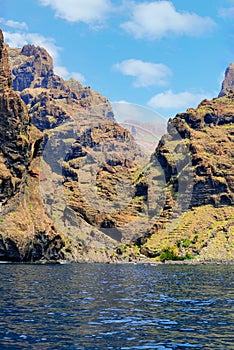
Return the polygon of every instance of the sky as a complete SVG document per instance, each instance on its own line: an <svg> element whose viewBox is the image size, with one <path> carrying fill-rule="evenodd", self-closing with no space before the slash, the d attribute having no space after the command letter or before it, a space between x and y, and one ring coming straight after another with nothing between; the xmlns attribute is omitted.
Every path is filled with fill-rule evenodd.
<svg viewBox="0 0 234 350"><path fill-rule="evenodd" d="M65 79L72 77L104 95L112 102L125 102L140 105L150 109L166 118L173 117L176 113L183 112L188 108L195 107L204 99L210 99L217 96L220 90L225 70L234 59L234 0L178 0L172 1L102 0L0 0L0 27L3 31L6 43L13 47L21 47L27 43L45 47L53 57L55 72Z"/></svg>

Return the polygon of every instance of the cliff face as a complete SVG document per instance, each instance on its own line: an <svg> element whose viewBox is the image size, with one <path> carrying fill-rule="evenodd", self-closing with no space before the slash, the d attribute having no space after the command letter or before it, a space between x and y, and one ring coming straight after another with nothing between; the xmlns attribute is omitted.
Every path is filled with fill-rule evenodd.
<svg viewBox="0 0 234 350"><path fill-rule="evenodd" d="M225 78L222 84L222 86L221 90L219 94L219 97L221 97L227 94L232 90L234 90L234 63L231 63L227 69L226 68L225 74Z"/></svg>
<svg viewBox="0 0 234 350"><path fill-rule="evenodd" d="M39 154L40 143L42 142L42 134L35 127L30 124L30 118L25 105L18 94L13 90L11 74L9 70L7 50L3 42L2 32L0 30L0 213L0 260L23 261L33 261L43 259L61 259L65 256L61 249L65 247L63 239L56 231L51 221L45 212L43 204L38 192L38 176Z"/></svg>
<svg viewBox="0 0 234 350"><path fill-rule="evenodd" d="M230 93L229 95L209 101L205 101L200 104L196 110L192 109L175 117L172 123L177 129L180 134L189 139L189 148L191 152L191 157L193 168L194 176L193 195L191 201L191 207L211 204L216 207L223 205L234 205L234 173L233 150L233 143L234 139L233 135L234 109L234 93Z"/></svg>
<svg viewBox="0 0 234 350"><path fill-rule="evenodd" d="M118 241L124 242L143 233L144 223L148 216L143 212L147 209L147 185L140 169L148 160L138 147L130 133L115 122L109 101L98 93L72 79L66 81L54 74L53 69L52 59L44 49L30 45L26 45L21 49L8 49L14 87L26 104L28 109L32 124L43 133L44 141L41 153L41 162L37 174L39 178L39 188L46 211L54 223L55 227L69 239L73 248L73 259L77 260L82 259L102 260L109 259Z"/></svg>
<svg viewBox="0 0 234 350"><path fill-rule="evenodd" d="M25 173L31 154L29 138L29 118L26 107L21 101L18 95L13 90L11 86L11 75L9 70L7 50L4 46L2 33L0 33L0 138L1 142L0 147L0 173L1 185L0 200L3 201L13 195L17 190Z"/></svg>
<svg viewBox="0 0 234 350"><path fill-rule="evenodd" d="M31 45L26 45L21 49L14 49L8 48L9 58L13 81L13 86L15 91L19 91L21 97L26 104L33 124L41 131L54 128L74 118L70 115L77 113L84 108L88 108L92 106L99 106L104 117L107 113L109 117L113 117L109 101L98 93L72 79L66 82L60 77L54 74L53 69L53 63L52 59L45 49Z"/></svg>
<svg viewBox="0 0 234 350"><path fill-rule="evenodd" d="M179 114L169 122L169 142L163 138L159 144L154 155L161 163L166 175L168 192L167 197L167 205L164 209L160 218L151 228L147 235L138 242L141 246L140 251L147 256L156 258L173 260L195 257L206 260L233 260L234 256L234 157L233 149L234 135L234 93L231 92L222 97L200 103L197 109L188 109L186 113ZM170 152L169 144L175 142L175 137L170 130L177 130L181 138L179 142L186 144L190 160L176 170L174 161L177 156L177 152ZM180 181L181 174L190 166L191 173L186 185L188 189L191 182L191 192L186 210L180 207L180 216L176 215L177 206L178 202L186 203L186 196L181 198Z"/></svg>
<svg viewBox="0 0 234 350"><path fill-rule="evenodd" d="M7 65L7 52L2 43L0 68L2 124L1 131L1 160L0 167L2 212L0 246L0 257L17 256L16 260L61 259L107 261L119 259L147 258L156 260L181 259L196 257L203 260L234 260L234 228L233 148L234 94L229 91L233 83L228 70L223 86L224 96L210 101L204 101L195 109L189 109L168 122L168 133L161 140L151 159L147 159L138 147L130 133L115 122L109 101L98 93L72 79L66 81L54 74L52 59L44 49L29 44L20 49L8 49L13 85L18 94L14 93L11 87L11 79Z"/></svg>

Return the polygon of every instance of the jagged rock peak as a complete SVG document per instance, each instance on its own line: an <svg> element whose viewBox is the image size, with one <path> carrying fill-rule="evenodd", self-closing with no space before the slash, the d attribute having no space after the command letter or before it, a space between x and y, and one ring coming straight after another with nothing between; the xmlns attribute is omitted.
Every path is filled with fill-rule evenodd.
<svg viewBox="0 0 234 350"><path fill-rule="evenodd" d="M22 49L7 47L9 55L9 62L12 74L13 84L14 90L20 92L20 96L27 105L32 124L42 131L56 127L69 120L76 118L77 111L84 110L92 110L92 113L113 119L113 114L110 103L107 98L94 91L89 87L87 87L72 78L67 81L53 73L53 61L51 57L44 48L34 46L27 44Z"/></svg>
<svg viewBox="0 0 234 350"><path fill-rule="evenodd" d="M42 55L44 55L44 59L52 62L52 58L51 57L46 50L47 49L42 48L42 47L29 44L25 44L21 50L21 54L29 57L31 56L35 56L37 58L38 56L42 57Z"/></svg>
<svg viewBox="0 0 234 350"><path fill-rule="evenodd" d="M5 89L6 88L11 86L11 81L12 83L8 62L8 56L6 48L4 43L3 34L0 28L0 92L3 92Z"/></svg>
<svg viewBox="0 0 234 350"><path fill-rule="evenodd" d="M38 46L27 44L21 49L16 49L8 48L10 64L12 72L13 78L13 86L14 90L18 91L22 91L27 88L44 88L55 87L55 78L53 68L53 62L52 58L49 54L45 49Z"/></svg>
<svg viewBox="0 0 234 350"><path fill-rule="evenodd" d="M222 84L222 88L219 94L219 97L225 96L226 94L232 90L234 90L234 62L229 65L225 72L225 76L224 80Z"/></svg>

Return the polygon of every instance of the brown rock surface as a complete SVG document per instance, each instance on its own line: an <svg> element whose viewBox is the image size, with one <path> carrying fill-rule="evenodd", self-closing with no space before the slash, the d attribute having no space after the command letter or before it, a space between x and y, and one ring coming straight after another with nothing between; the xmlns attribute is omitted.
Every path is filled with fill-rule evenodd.
<svg viewBox="0 0 234 350"><path fill-rule="evenodd" d="M221 97L227 94L232 90L234 90L234 63L231 63L227 69L226 68L225 74L225 78L222 84L222 86L221 90L219 94L219 97Z"/></svg>
<svg viewBox="0 0 234 350"><path fill-rule="evenodd" d="M0 217L0 260L20 261L53 260L63 259L64 255L65 243L63 239L56 231L51 220L50 220L45 212L44 206L40 196L39 189L38 171L40 161L39 157L40 149L40 143L44 140L39 130L30 124L30 118L28 114L26 106L17 93L13 91L11 84L11 76L8 65L8 59L7 50L3 42L2 32L0 30Z"/></svg>
<svg viewBox="0 0 234 350"><path fill-rule="evenodd" d="M166 174L168 190L166 204L160 218L152 227L148 234L136 243L141 245L141 252L150 257L160 258L171 256L168 260L184 259L196 256L203 260L222 261L234 259L234 157L233 148L234 136L234 93L230 93L222 97L200 103L197 109L188 109L186 113L179 114L173 119L169 121L169 136L171 126L179 132L181 140L177 142L186 144L189 156L188 161L184 163L180 169L176 169L174 161L179 154L170 152L170 143L176 142L172 131L171 137L163 138L157 148L154 156L159 160ZM183 207L186 203L186 195L180 193L180 176L187 167L191 168L192 174L188 180L187 187L192 186L191 196L187 197L189 201L184 211ZM179 202L179 217L177 214Z"/></svg>
<svg viewBox="0 0 234 350"><path fill-rule="evenodd" d="M1 186L0 195L0 200L3 201L16 193L28 166L31 155L31 149L29 131L29 118L26 106L22 103L20 98L17 93L14 92L11 85L12 82L8 64L8 57L6 47L4 46L2 32L0 32L0 142L0 182Z"/></svg>
<svg viewBox="0 0 234 350"><path fill-rule="evenodd" d="M44 133L45 139L42 161L39 174L40 182L40 188L48 214L55 223L56 228L70 238L74 247L77 241L80 249L76 259L80 259L79 254L83 254L82 259L105 259L111 255L111 251L120 240L126 240L136 234L136 225L131 224L137 222L137 226L141 226L147 218L143 211L147 208L147 185L141 174L141 167L146 161L145 157L134 141L130 133L115 122L109 101L98 93L72 79L65 81L53 73L53 67L51 58L45 50L38 47L27 45L22 50L8 48L13 79L14 88L19 91L22 98L27 105L32 124ZM119 184L129 183L130 197ZM89 174L94 174L93 179Z"/></svg>
<svg viewBox="0 0 234 350"><path fill-rule="evenodd" d="M26 45L21 49L13 49L8 47L9 58L13 81L13 86L15 91L19 91L21 96L28 108L29 114L32 119L32 124L36 126L41 131L54 128L73 118L72 115L77 114L85 108L96 107L104 115L112 116L111 108L108 99L88 87L84 86L73 79L65 81L60 77L54 74L53 67L53 62L51 57L45 49L31 45Z"/></svg>
<svg viewBox="0 0 234 350"><path fill-rule="evenodd" d="M28 157L28 162L19 158L21 173L4 161L6 153L2 153L0 167L3 179L9 179L16 175L19 180L18 189L23 185L24 191L18 190L19 196L18 202L10 198L5 206L2 226L7 233L0 242L0 255L8 247L9 255L18 250L31 259L35 259L53 256L55 260L62 257L78 260L108 260L144 258L156 259L183 259L197 256L204 260L234 260L233 221L234 216L233 175L234 96L231 92L211 101L203 101L197 108L178 115L168 123L168 134L163 137L151 159L147 161L128 131L117 124L114 119L110 104L106 98L72 79L65 81L54 74L52 61L46 50L26 44L22 50L8 48L14 88L18 91L28 108L32 123L43 133L25 123L24 135L30 141L22 153L22 157ZM19 242L13 239L16 226L21 238ZM3 74L5 86L9 86L9 79ZM18 134L17 130L12 135L12 145ZM66 238L62 239L57 231L61 232ZM117 241L122 241L116 250ZM31 245L35 248L29 253ZM40 144L43 135L44 143ZM25 212L25 204L29 208ZM42 154L42 160L37 156ZM129 243L133 239L135 244Z"/></svg>

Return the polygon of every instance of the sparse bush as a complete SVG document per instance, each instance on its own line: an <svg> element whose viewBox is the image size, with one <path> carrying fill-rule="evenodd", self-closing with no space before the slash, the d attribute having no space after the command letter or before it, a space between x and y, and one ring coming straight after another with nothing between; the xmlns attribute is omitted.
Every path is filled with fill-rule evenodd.
<svg viewBox="0 0 234 350"><path fill-rule="evenodd" d="M188 260L193 259L193 255L192 254L187 252L185 255L185 259Z"/></svg>
<svg viewBox="0 0 234 350"><path fill-rule="evenodd" d="M184 239L183 242L183 247L188 248L190 246L191 242L189 239Z"/></svg>
<svg viewBox="0 0 234 350"><path fill-rule="evenodd" d="M164 248L162 252L159 257L159 258L161 262L165 262L167 260L180 260L180 259L172 247L167 247L165 248Z"/></svg>

